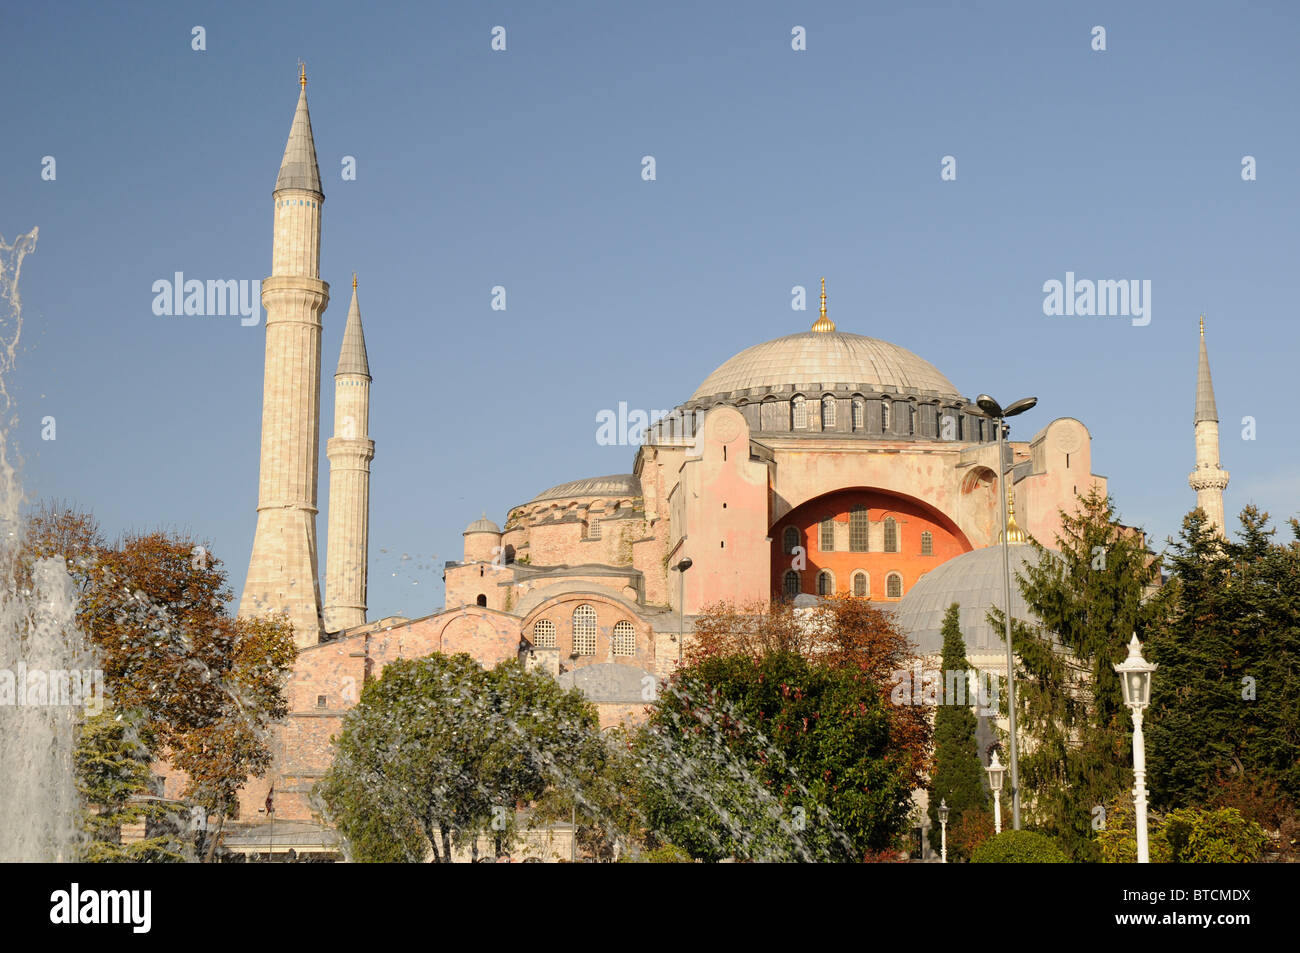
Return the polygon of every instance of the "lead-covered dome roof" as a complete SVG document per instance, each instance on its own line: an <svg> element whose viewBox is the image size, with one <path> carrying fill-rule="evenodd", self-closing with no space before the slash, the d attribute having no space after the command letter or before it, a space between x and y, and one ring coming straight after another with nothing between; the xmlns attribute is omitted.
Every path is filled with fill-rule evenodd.
<svg viewBox="0 0 1300 953"><path fill-rule="evenodd" d="M954 384L932 364L907 349L883 340L846 332L814 330L785 336L752 346L730 358L709 375L692 396L693 400L757 389L762 392L790 389L817 383L828 389L843 387L882 391L891 386L898 391L963 399Z"/></svg>
<svg viewBox="0 0 1300 953"><path fill-rule="evenodd" d="M632 474L616 474L601 477L589 478L573 481L556 486L534 497L531 502L587 497L640 497L641 490L638 478Z"/></svg>
<svg viewBox="0 0 1300 953"><path fill-rule="evenodd" d="M993 545L962 554L947 561L922 576L900 600L895 611L895 619L921 655L940 654L943 645L942 628L944 615L953 602L959 603L960 628L964 638L968 655L979 655L1005 650L1004 634L987 623L988 609L1004 605L1004 575L1001 545ZM1007 550L1010 558L1012 615L1015 619L1032 621L1033 617L1020 591L1016 574L1022 573L1025 565L1036 562L1034 546L1014 542Z"/></svg>

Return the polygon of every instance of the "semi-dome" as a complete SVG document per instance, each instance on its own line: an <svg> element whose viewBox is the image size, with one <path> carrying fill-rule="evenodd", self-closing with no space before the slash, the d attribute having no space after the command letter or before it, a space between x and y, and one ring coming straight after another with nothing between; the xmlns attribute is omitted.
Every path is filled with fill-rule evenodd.
<svg viewBox="0 0 1300 953"><path fill-rule="evenodd" d="M584 497L641 497L641 490L638 478L633 474L617 474L600 477L582 479L558 485L534 497L531 502L535 502Z"/></svg>
<svg viewBox="0 0 1300 953"><path fill-rule="evenodd" d="M959 603L960 625L969 655L1005 652L1003 633L987 624L988 609L1004 607L1002 546L992 545L954 557L922 576L902 598L896 608L895 619L921 655L940 654L943 644L942 627L944 615L953 602ZM1011 575L1011 601L1013 618L1022 620L1033 618L1015 579L1025 565L1036 563L1036 551L1032 545L1014 542L1009 548Z"/></svg>
<svg viewBox="0 0 1300 953"><path fill-rule="evenodd" d="M890 386L903 393L923 393L958 399L963 398L953 383L932 364L910 351L886 341L852 333L812 330L778 338L750 347L727 360L705 379L692 396L692 400L758 389L762 392L817 383L829 389L840 386L880 391Z"/></svg>

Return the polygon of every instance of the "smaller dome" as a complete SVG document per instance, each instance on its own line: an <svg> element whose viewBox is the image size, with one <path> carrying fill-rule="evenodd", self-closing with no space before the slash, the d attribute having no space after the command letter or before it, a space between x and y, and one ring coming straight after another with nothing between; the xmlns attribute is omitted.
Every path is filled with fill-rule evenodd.
<svg viewBox="0 0 1300 953"><path fill-rule="evenodd" d="M940 654L943 646L942 626L945 613L952 603L960 603L959 617L968 655L982 655L1005 650L1003 633L987 624L988 609L1005 606L1002 549L1000 545L992 545L954 557L924 575L897 604L895 619L921 655ZM1011 576L1011 609L1013 618L1024 620L1033 617L1020 591L1016 578L1026 565L1036 563L1036 550L1030 545L1013 543L1009 548Z"/></svg>
<svg viewBox="0 0 1300 953"><path fill-rule="evenodd" d="M464 535L475 533L490 533L499 535L501 532L500 526L486 518L485 512L481 517L468 525Z"/></svg>

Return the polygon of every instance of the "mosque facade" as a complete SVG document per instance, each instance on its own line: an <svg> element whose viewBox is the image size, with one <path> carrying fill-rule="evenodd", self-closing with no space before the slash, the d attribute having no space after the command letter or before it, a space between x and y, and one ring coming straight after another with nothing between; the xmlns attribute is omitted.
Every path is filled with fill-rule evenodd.
<svg viewBox="0 0 1300 953"><path fill-rule="evenodd" d="M317 586L316 503L322 324L330 289L319 277L322 192L303 79L276 190L273 267L263 286L267 340L257 529L240 614L288 613L300 652L288 685L289 717L273 731L273 769L244 787L240 815L255 820L273 800L277 822L311 820L310 790L330 764L330 742L365 683L395 659L465 651L486 667L513 657L585 692L597 707L603 727L638 719L680 662L693 617L717 602L760 607L780 599L846 594L897 607L928 588L940 593L964 575L949 568L983 561L1000 535L998 472L1005 471L1018 526L1039 540L1053 541L1077 494L1108 487L1091 469L1091 433L1082 421L1054 419L1026 441L1008 441L1000 465L993 422L928 360L890 342L839 329L829 315L823 280L819 316L810 328L749 347L724 361L672 413L649 427L626 473L582 478L548 488L507 511L501 524L484 515L467 524L461 558L444 566L445 605L423 617L367 620L366 583L370 465L377 449L368 435L371 377L355 280L335 382L333 436L329 441L329 548L324 601ZM1205 425L1213 414L1213 392L1197 404L1198 495L1227 483Z"/></svg>

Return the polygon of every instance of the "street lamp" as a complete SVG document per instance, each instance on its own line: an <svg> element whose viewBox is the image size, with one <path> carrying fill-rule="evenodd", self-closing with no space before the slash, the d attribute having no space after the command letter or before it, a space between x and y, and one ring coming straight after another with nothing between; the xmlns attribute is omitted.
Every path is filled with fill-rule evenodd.
<svg viewBox="0 0 1300 953"><path fill-rule="evenodd" d="M1143 727L1143 710L1149 705L1152 674L1159 665L1145 661L1142 655L1139 641L1134 633L1128 647L1128 656L1123 663L1114 665L1114 670L1120 675L1124 701L1131 712L1134 725L1133 750L1135 782L1133 790L1136 816L1137 863L1149 863L1149 850L1147 826L1147 791L1145 785L1145 757Z"/></svg>
<svg viewBox="0 0 1300 953"><path fill-rule="evenodd" d="M1011 628L1011 584L1009 562L1009 544L1007 526L1008 493L1003 443L1006 429L1005 420L1023 413L1036 405L1038 398L1030 397L1017 400L1005 409L988 394L980 394L976 403L982 413L996 422L999 491L1002 533L1001 538L1004 572L1004 618L1007 665L1007 683L1013 828L1019 830L1021 825L1018 752L1014 674Z"/></svg>
<svg viewBox="0 0 1300 953"><path fill-rule="evenodd" d="M993 794L995 808L994 813L995 834L1002 833L1000 794L1006 769L1001 763L996 750L992 754L990 762L986 769L988 773L990 788Z"/></svg>
<svg viewBox="0 0 1300 953"><path fill-rule="evenodd" d="M680 573L679 600L679 632L678 636L679 652L679 666L683 660L684 618L684 584L685 572L691 568L693 561L690 557L685 557L672 568Z"/></svg>
<svg viewBox="0 0 1300 953"><path fill-rule="evenodd" d="M946 804L946 799L942 799L939 807L937 810L937 815L941 824L941 863L947 863L946 838L946 826L949 815L949 809Z"/></svg>

